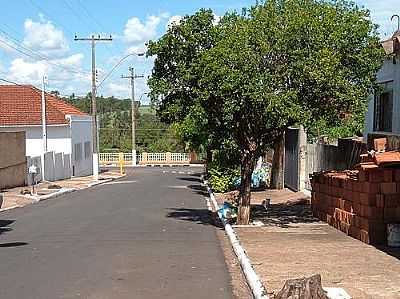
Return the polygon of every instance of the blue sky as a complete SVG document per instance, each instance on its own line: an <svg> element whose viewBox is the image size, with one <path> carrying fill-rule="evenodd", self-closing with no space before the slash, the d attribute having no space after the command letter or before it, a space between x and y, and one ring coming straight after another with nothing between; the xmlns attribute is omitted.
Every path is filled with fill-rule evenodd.
<svg viewBox="0 0 400 299"><path fill-rule="evenodd" d="M200 1L196 0L186 1L171 0L167 1L132 1L122 0L106 1L84 0L15 0L2 3L0 30L0 77L19 83L40 85L42 75L47 74L50 90L59 90L61 94L68 95L73 92L78 95L86 94L90 89L90 69L91 65L90 42L74 42L74 36L87 37L93 33L112 34L114 41L99 43L96 48L99 83L121 57L131 53L139 53L145 50L145 42L150 39L155 39L164 33L169 22L179 19L183 15L190 14L202 7L211 8L218 17L229 10L237 10L255 3L255 1L211 0ZM140 57L130 57L103 83L98 92L106 96L129 97L129 80L119 78L122 74L126 74L129 66L134 66L139 74L150 75L153 60ZM356 0L358 4L371 10L372 20L381 26L379 30L382 38L389 37L398 25L390 21L391 14L400 13L400 8L396 9L399 0ZM137 79L136 97L146 101L146 95L142 96L147 90L146 79Z"/></svg>

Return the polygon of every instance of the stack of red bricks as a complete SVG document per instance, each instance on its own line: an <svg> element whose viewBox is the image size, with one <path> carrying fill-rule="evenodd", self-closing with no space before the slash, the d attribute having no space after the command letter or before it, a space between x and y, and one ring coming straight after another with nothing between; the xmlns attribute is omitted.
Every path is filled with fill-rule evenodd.
<svg viewBox="0 0 400 299"><path fill-rule="evenodd" d="M338 172L327 172L314 175L312 181L312 209L315 216L345 233L366 243L371 244L382 244L386 243L386 224L400 222L400 169L379 167L371 165L370 168L367 163L358 170Z"/></svg>

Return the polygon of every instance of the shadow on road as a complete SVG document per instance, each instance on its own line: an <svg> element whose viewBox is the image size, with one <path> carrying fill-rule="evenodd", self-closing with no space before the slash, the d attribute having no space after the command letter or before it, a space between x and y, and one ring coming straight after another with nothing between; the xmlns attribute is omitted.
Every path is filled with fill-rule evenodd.
<svg viewBox="0 0 400 299"><path fill-rule="evenodd" d="M9 248L23 246L27 245L30 243L22 242L12 242L8 243L0 243L0 248Z"/></svg>
<svg viewBox="0 0 400 299"><path fill-rule="evenodd" d="M185 221L196 222L194 223L205 225L210 225L214 226L221 227L219 223L216 222L215 218L212 213L212 212L207 209L199 209L179 208L170 208L168 213L167 216L169 218L174 218L178 220Z"/></svg>
<svg viewBox="0 0 400 299"><path fill-rule="evenodd" d="M184 181L194 182L201 183L201 179L197 177L177 177L177 179Z"/></svg>
<svg viewBox="0 0 400 299"><path fill-rule="evenodd" d="M191 185L186 186L193 191L195 193L201 195L205 197L208 197L209 195L207 191L206 187L200 184L195 184Z"/></svg>
<svg viewBox="0 0 400 299"><path fill-rule="evenodd" d="M7 227L16 221L14 220L0 220L0 234L2 234L10 231L13 230L9 227Z"/></svg>

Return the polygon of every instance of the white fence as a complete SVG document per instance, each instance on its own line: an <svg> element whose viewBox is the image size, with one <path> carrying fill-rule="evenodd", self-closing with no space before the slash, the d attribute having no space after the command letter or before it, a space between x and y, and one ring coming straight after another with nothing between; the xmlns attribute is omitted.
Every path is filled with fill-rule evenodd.
<svg viewBox="0 0 400 299"><path fill-rule="evenodd" d="M146 165L157 164L190 164L191 160L190 154L186 153L172 153L168 152L164 153L148 153L144 152L137 155L136 159L138 164ZM99 156L100 164L105 165L116 165L120 163L127 164L132 164L132 153L100 153Z"/></svg>
<svg viewBox="0 0 400 299"><path fill-rule="evenodd" d="M47 152L44 156L45 165L44 174L44 179L47 181L54 181L71 178L72 174L71 163L71 155L69 154L51 152ZM42 160L40 156L35 157L27 157L27 168L33 165L37 167L38 173L35 178L36 182L42 181ZM32 177L28 173L27 181L28 185L32 185Z"/></svg>

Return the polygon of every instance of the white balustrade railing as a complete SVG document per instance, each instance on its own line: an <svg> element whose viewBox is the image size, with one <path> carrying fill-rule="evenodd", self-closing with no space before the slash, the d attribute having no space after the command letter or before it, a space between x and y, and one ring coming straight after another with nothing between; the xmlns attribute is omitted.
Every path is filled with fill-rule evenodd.
<svg viewBox="0 0 400 299"><path fill-rule="evenodd" d="M136 159L138 164L170 164L174 163L179 164L186 164L190 163L190 155L186 153L148 153L142 152L144 153L138 153ZM99 156L100 164L106 165L109 164L117 164L121 163L127 164L132 163L132 153L100 153Z"/></svg>

